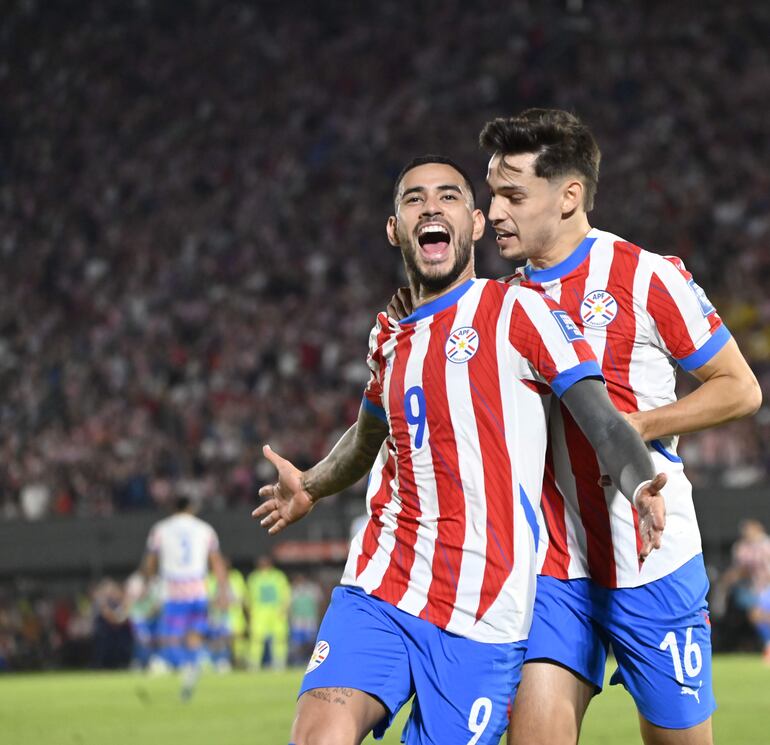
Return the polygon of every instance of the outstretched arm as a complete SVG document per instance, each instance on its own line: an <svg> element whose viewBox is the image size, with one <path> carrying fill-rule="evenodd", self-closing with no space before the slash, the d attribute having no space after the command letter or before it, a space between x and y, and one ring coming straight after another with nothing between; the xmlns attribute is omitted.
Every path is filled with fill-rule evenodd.
<svg viewBox="0 0 770 745"><path fill-rule="evenodd" d="M371 469L381 445L388 433L388 425L383 421L362 407L359 412L357 423L347 430L327 456L312 468L303 473L287 460L278 455L267 444L263 449L264 456L278 469L278 482L261 488L259 493L266 501L251 513L254 518L261 518L261 525L267 528L271 535L279 532L287 526L307 515L319 499L338 492L359 480Z"/></svg>
<svg viewBox="0 0 770 745"><path fill-rule="evenodd" d="M666 474L655 474L654 467L646 446L632 427L614 407L603 384L595 379L584 379L577 382L564 392L562 400L595 450L603 466L619 489L635 506L639 515L639 528L643 543L639 558L643 561L652 549L660 547L662 534L665 524L665 504L660 491L666 483Z"/></svg>
<svg viewBox="0 0 770 745"><path fill-rule="evenodd" d="M755 413L762 403L762 393L757 380L734 340L730 339L720 351L708 362L691 372L702 383L696 390L676 402L648 411L628 413L625 417L646 441L701 430Z"/></svg>

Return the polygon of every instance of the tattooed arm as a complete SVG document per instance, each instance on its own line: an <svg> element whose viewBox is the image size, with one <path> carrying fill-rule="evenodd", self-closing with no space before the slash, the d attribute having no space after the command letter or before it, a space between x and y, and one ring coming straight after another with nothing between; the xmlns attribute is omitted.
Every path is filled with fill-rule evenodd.
<svg viewBox="0 0 770 745"><path fill-rule="evenodd" d="M359 480L371 469L380 447L388 433L388 424L362 407L356 424L349 428L326 457L317 464L303 473L287 460L278 455L267 444L263 449L264 456L277 468L279 482L261 487L259 494L266 501L251 513L254 518L261 518L261 524L272 536L308 514L319 499L338 492Z"/></svg>

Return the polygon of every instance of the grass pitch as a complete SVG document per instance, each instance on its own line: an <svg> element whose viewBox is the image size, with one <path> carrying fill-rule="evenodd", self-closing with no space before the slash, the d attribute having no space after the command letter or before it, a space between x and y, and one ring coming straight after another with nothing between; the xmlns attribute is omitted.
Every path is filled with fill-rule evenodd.
<svg viewBox="0 0 770 745"><path fill-rule="evenodd" d="M301 672L291 671L283 673L235 673L228 675L204 674L191 702L180 702L177 676L153 677L133 673L11 674L0 676L0 744L5 745L286 745ZM768 745L770 741L770 669L756 656L718 656L713 663L719 707L714 718L715 740L721 745ZM606 689L590 706L580 745L632 745L640 742L634 705L626 692L616 686ZM404 712L382 742L389 745L398 743Z"/></svg>

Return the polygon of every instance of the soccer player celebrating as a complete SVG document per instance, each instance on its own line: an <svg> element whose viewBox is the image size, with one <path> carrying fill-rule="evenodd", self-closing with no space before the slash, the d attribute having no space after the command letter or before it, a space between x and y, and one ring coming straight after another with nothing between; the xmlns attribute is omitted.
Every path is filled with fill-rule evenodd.
<svg viewBox="0 0 770 745"><path fill-rule="evenodd" d="M220 553L217 535L210 525L192 514L192 504L188 497L178 497L174 514L154 525L149 533L143 571L148 578L158 573L162 581L163 604L159 626L160 648L163 662L168 666L182 671L182 699L188 699L192 694L199 675L203 642L207 629L207 615L208 607L206 582L209 565L215 576L219 588L226 588L227 581L225 564ZM227 597L223 589L217 603L226 608Z"/></svg>
<svg viewBox="0 0 770 745"><path fill-rule="evenodd" d="M643 442L611 404L590 349L567 314L541 292L474 278L473 250L485 224L466 173L449 159L430 155L410 162L398 177L394 191L395 213L386 223L389 243L400 247L416 310L398 323L380 314L370 337L368 363L371 374L357 422L322 462L303 473L266 446L265 455L277 467L279 481L260 490L267 501L253 512L273 534L307 514L318 499L356 482L377 458L366 493L370 519L353 540L341 587L335 589L300 691L291 741L297 745L357 745L371 730L379 737L403 704L415 695L405 743L496 743L506 726L509 701L517 683L532 611L538 531L537 513L545 458L547 400L551 392L559 396L606 464L611 477L637 506L643 538L638 547L641 559L659 544L664 520L659 493L666 477L656 476Z"/></svg>
<svg viewBox="0 0 770 745"><path fill-rule="evenodd" d="M654 255L608 232L591 228L587 219L597 187L600 152L589 130L576 117L564 111L533 109L513 118L490 121L480 135L480 144L491 153L487 179L492 195L489 216L502 257L529 262L509 280L514 285L544 290L565 309L600 361L611 400L649 445L656 468L666 470L669 480L663 492L667 514L666 541L640 568L638 514L613 484L598 485L609 465L600 452L598 458L564 406L552 406L543 500L547 537L522 680L514 708L510 741L519 745L569 745L576 743L584 713L593 695L601 690L608 644L612 644L618 667L610 682L624 684L639 709L642 736L646 745L710 745L713 703L710 628L706 598L708 587L691 489L676 451L677 436L754 413L762 402L758 383L708 298L678 258ZM676 401L675 368L677 364L702 382L696 391Z"/></svg>

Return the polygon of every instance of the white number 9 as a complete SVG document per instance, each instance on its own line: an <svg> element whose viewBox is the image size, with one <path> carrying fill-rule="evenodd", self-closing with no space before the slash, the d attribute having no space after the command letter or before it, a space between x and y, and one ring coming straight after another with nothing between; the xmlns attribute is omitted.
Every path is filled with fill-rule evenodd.
<svg viewBox="0 0 770 745"><path fill-rule="evenodd" d="M486 728L490 720L492 711L492 703L490 699L486 697L480 697L474 701L469 715L468 726L469 730L474 733L472 738L468 741L467 745L476 745Z"/></svg>

